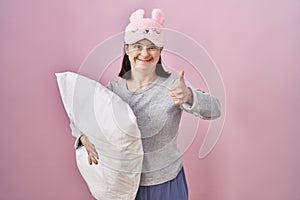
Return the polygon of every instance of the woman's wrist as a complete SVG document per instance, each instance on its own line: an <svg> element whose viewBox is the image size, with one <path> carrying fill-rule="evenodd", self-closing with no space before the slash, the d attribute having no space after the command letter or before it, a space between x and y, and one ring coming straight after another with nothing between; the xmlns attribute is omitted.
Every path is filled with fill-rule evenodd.
<svg viewBox="0 0 300 200"><path fill-rule="evenodd" d="M187 98L186 103L190 104L191 106L193 103L193 94L192 90L188 87L187 94Z"/></svg>
<svg viewBox="0 0 300 200"><path fill-rule="evenodd" d="M81 135L79 139L82 144L85 145L87 139L88 139L85 135Z"/></svg>

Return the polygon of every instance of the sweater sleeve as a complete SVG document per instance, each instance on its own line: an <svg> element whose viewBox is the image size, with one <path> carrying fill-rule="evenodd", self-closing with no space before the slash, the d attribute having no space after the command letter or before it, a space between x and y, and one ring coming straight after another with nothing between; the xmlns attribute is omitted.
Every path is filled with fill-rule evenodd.
<svg viewBox="0 0 300 200"><path fill-rule="evenodd" d="M187 80L186 84L188 88L190 88L193 94L193 104L191 105L187 103L185 103L180 106L183 110L196 116L206 120L210 120L215 119L221 116L221 106L219 100L215 97L214 96L199 89L194 88Z"/></svg>
<svg viewBox="0 0 300 200"><path fill-rule="evenodd" d="M193 95L193 103L192 105L185 103L181 105L181 108L187 112L206 120L216 119L216 118L220 117L221 114L220 109L220 105L219 100L215 97L209 94L198 89L193 89L191 88Z"/></svg>
<svg viewBox="0 0 300 200"><path fill-rule="evenodd" d="M108 83L105 87L111 91L113 92L113 83L112 82L108 82Z"/></svg>

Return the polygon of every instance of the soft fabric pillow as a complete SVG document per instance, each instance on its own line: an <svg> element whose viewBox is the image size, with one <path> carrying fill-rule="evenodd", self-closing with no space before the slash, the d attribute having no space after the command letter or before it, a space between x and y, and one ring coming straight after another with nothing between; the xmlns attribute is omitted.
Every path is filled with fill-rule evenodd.
<svg viewBox="0 0 300 200"><path fill-rule="evenodd" d="M84 133L95 146L99 156L99 165L89 165L87 159L87 153L84 147L77 149L76 154L77 165L93 196L97 199L109 200L114 199L134 199L139 186L143 155L141 136L136 122L136 118L128 104L124 102L121 98L96 81L72 72L65 72L61 73L56 73L57 80L62 100L67 114L70 119L82 133Z"/></svg>

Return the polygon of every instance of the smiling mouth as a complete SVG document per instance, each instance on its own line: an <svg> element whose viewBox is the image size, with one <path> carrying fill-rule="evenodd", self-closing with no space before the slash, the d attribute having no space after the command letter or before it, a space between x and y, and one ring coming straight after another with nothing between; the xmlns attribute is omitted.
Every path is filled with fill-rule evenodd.
<svg viewBox="0 0 300 200"><path fill-rule="evenodd" d="M143 63L148 63L152 61L152 58L148 59L138 59L137 57L137 60Z"/></svg>

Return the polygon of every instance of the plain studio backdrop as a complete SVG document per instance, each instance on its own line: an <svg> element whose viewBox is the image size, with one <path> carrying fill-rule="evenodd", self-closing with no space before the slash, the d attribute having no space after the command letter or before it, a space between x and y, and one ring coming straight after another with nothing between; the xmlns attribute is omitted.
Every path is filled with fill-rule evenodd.
<svg viewBox="0 0 300 200"><path fill-rule="evenodd" d="M211 153L203 159L199 159L198 154L209 122L201 120L197 134L192 143L184 154L184 162L191 200L300 200L300 161L299 157L300 145L300 105L300 57L300 0L255 0L201 1L149 0L102 1L56 0L51 1L39 0L1 0L0 5L0 55L1 77L0 82L1 102L0 189L0 198L7 200L65 199L82 200L92 199L87 187L80 175L75 162L74 141L69 128L69 122L60 98L54 73L64 71L78 71L80 65L93 48L110 37L123 31L128 22L129 15L138 8L144 8L148 17L153 8L160 8L165 12L166 20L165 26L183 33L204 47L218 68L226 90L226 118L220 139ZM186 77L199 88L203 85L184 62L176 62L166 58L166 62L177 69L186 68ZM109 80L116 79L117 71L112 67L103 80L104 84ZM114 62L115 68L119 69L120 63Z"/></svg>

